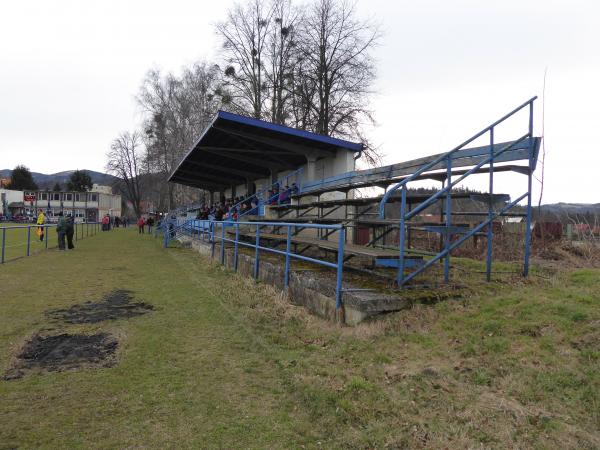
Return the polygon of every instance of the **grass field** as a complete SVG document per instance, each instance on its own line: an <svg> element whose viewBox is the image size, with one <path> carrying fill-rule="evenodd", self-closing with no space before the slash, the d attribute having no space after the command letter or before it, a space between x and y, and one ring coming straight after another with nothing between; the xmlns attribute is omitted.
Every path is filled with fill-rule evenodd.
<svg viewBox="0 0 600 450"><path fill-rule="evenodd" d="M158 240L123 229L81 241L74 252L48 251L0 266L0 371L3 376L21 345L35 332L108 332L120 339L115 367L28 375L20 379L0 382L0 448L524 448L600 448L600 270L560 270L550 276L474 285L464 298L415 307L354 328L340 327L317 318L289 304L268 287L234 275L187 249L162 249ZM154 304L154 311L139 317L81 325L66 325L49 319L43 312L95 299L115 289L131 289L137 300Z"/></svg>
<svg viewBox="0 0 600 450"><path fill-rule="evenodd" d="M5 236L5 261L10 261L27 255L27 247L28 233L27 224L4 222L0 222L0 245L4 232L1 228L6 228ZM41 242L36 234L37 228L32 226L30 233L30 255L36 254L46 249L46 242ZM54 225L45 229L45 231L48 235L48 240L47 247L52 248L57 247L58 243L57 233ZM86 238L91 233L93 225L77 224L77 234L78 238Z"/></svg>

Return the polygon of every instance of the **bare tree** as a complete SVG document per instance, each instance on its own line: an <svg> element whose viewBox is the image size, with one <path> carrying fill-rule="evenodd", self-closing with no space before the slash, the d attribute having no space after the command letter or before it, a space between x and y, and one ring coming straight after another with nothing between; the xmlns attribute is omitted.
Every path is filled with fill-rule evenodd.
<svg viewBox="0 0 600 450"><path fill-rule="evenodd" d="M302 19L300 11L292 5L291 0L273 0L272 9L273 20L268 28L267 39L267 49L266 54L268 62L266 76L268 83L270 110L269 121L284 125L293 115L292 111L293 83L293 75L295 64L298 63L297 29Z"/></svg>
<svg viewBox="0 0 600 450"><path fill-rule="evenodd" d="M244 6L237 4L228 13L227 20L217 25L216 30L222 39L226 65L224 72L224 89L223 93L224 105L235 112L249 114L256 118L262 118L268 91L264 58L267 46L267 38L269 31L269 25L273 15L273 7L264 0L252 0Z"/></svg>
<svg viewBox="0 0 600 450"><path fill-rule="evenodd" d="M375 148L366 141L363 131L363 123L374 123L372 112L369 107L369 101L375 76L375 65L371 52L381 36L378 27L372 23L358 20L355 11L355 4L347 0L318 0L309 8L300 33L300 55L302 62L297 67L295 84L301 95L300 105L309 109L300 113L301 120L309 122L307 128L321 134L359 140L367 144L366 159L372 165L379 163L379 156Z"/></svg>
<svg viewBox="0 0 600 450"><path fill-rule="evenodd" d="M106 168L108 172L113 174L123 180L124 186L124 193L127 199L132 203L136 216L140 217L141 211L140 204L142 199L141 182L142 169L144 162L141 135L137 132L122 132L111 144L110 150L107 154L108 162Z"/></svg>
<svg viewBox="0 0 600 450"><path fill-rule="evenodd" d="M219 106L218 97L215 93L218 77L218 67L201 62L185 69L180 77L170 74L163 76L158 70L153 70L148 73L137 98L144 114L144 134L147 150L148 171L153 174L159 174L161 179L159 197L159 208L164 209L172 209L177 202L189 200L197 190L168 183L168 177L185 152L213 117Z"/></svg>

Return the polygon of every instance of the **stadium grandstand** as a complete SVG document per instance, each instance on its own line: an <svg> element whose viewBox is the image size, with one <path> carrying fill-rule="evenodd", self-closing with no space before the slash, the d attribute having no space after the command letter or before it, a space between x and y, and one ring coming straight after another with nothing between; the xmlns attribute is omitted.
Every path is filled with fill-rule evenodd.
<svg viewBox="0 0 600 450"><path fill-rule="evenodd" d="M462 247L483 242L484 276L490 281L493 271L493 241L496 225L504 217L521 217L524 223L521 274L528 276L531 239L531 187L541 141L533 132L533 97L449 151L387 166L357 170L356 165L364 149L363 145L234 114L220 111L174 170L169 181L209 192L209 200L171 211L169 223L162 224L166 243L173 239L200 239L208 245L219 246L223 263L226 251L235 253L235 268L240 248L255 253L254 277L259 276L259 255L266 253L285 262L285 288L289 283L290 260L304 262L303 271L320 264L336 273L334 279L336 308L341 308L352 291L371 291L375 282L388 290L426 288L452 282L452 257ZM511 186L523 186L520 194L513 198L494 189L498 176L511 176ZM347 287L342 274L361 274L370 278L370 286L363 289ZM465 181L484 177L488 192L475 192L465 188ZM512 139L498 140L520 128ZM425 182L438 187L417 188Z"/></svg>

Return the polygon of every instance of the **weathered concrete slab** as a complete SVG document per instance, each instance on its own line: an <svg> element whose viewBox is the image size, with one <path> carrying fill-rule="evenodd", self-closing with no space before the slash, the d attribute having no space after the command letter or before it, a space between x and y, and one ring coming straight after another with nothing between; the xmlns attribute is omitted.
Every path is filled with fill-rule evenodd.
<svg viewBox="0 0 600 450"><path fill-rule="evenodd" d="M342 300L343 306L340 311L336 311L335 294L335 281L317 271L303 270L290 272L288 295L290 300L294 304L303 306L313 313L329 320L351 325L355 325L366 319L388 312L404 309L410 306L411 301L400 296L387 295L373 291L352 291L354 287L344 282L343 288L351 290L342 294ZM283 291L284 287L284 269L283 264L275 264L265 259L261 259L259 265L258 280L270 284ZM254 270L254 258L248 254L238 253L238 273L253 278ZM201 241L181 238L198 252L209 257L211 256L211 244ZM234 258L233 249L225 247L224 265L230 269L234 269ZM215 261L220 261L221 249L219 244L215 245Z"/></svg>

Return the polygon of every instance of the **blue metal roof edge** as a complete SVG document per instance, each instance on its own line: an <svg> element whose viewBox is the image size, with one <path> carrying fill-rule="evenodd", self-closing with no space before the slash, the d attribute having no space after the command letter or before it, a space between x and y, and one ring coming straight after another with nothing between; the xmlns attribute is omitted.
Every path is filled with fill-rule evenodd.
<svg viewBox="0 0 600 450"><path fill-rule="evenodd" d="M171 180L174 175L178 170L183 163L195 149L207 133L212 127L219 116L218 112L210 122L205 128L198 139L194 143L186 153L184 157L179 161L179 163L175 169L171 171L171 173L168 178L167 182L171 182Z"/></svg>
<svg viewBox="0 0 600 450"><path fill-rule="evenodd" d="M357 152L361 151L365 148L362 143L356 143L337 138L326 136L311 132L269 122L220 110L219 110L216 117L242 124L261 128L294 136L312 140L335 146L342 147Z"/></svg>

